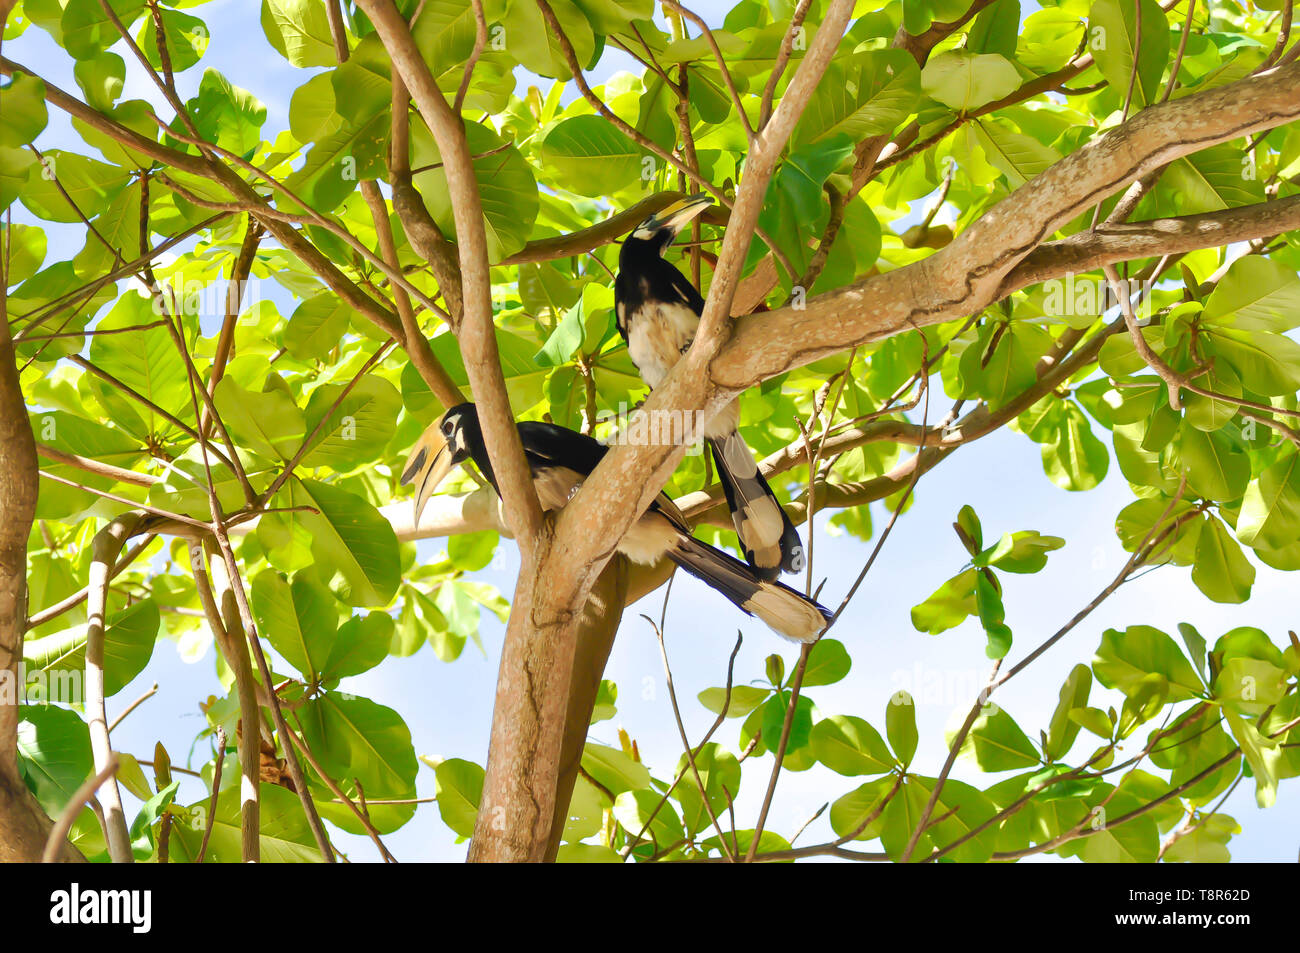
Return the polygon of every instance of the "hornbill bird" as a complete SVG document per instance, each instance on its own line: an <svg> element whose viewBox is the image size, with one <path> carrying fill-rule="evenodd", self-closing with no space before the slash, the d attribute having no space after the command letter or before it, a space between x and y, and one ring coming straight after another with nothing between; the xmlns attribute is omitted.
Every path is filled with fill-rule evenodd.
<svg viewBox="0 0 1300 953"><path fill-rule="evenodd" d="M643 221L622 243L615 285L617 326L646 385L657 387L693 341L705 302L699 292L679 270L662 257L682 228L712 203L708 195L698 194L679 201ZM783 572L798 572L805 565L800 536L759 470L754 456L738 433L739 405L735 400L719 412L703 427L745 557L759 576L774 581Z"/></svg>
<svg viewBox="0 0 1300 953"><path fill-rule="evenodd" d="M800 642L814 642L832 617L824 607L782 583L766 580L745 563L693 537L686 519L662 491L622 539L617 550L636 563L649 565L664 557L716 590L744 612L756 616L783 637ZM497 485L486 449L475 404L465 403L449 409L437 424L428 428L413 448L400 482L416 482L414 506L416 526L427 499L455 466L471 459L495 490ZM542 509L555 511L563 507L605 454L606 447L593 438L567 428L543 422L519 422L517 426Z"/></svg>

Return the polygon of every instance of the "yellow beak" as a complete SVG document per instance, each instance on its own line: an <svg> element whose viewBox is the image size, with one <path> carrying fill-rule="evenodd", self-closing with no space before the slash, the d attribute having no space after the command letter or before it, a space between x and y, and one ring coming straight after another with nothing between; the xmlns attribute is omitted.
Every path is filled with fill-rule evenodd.
<svg viewBox="0 0 1300 953"><path fill-rule="evenodd" d="M416 482L416 494L413 501L414 511L414 526L418 527L420 516L429 498L453 468L452 457L441 430L441 419L430 425L417 441L413 448L401 477L401 484Z"/></svg>
<svg viewBox="0 0 1300 953"><path fill-rule="evenodd" d="M712 205L712 198L703 192L680 200L668 206L653 217L653 227L660 229L665 228L670 229L674 235L696 217L706 208Z"/></svg>

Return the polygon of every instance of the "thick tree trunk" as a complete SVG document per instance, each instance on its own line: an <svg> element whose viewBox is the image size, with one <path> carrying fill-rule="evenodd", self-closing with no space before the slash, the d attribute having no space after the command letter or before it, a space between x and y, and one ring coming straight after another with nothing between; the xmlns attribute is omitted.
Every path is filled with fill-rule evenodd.
<svg viewBox="0 0 1300 953"><path fill-rule="evenodd" d="M0 861L39 861L52 824L18 775L17 750L18 706L22 689L19 670L27 612L26 545L32 526L38 491L37 459L35 443L22 396L12 339L9 330L3 284L0 280ZM62 856L70 861L82 858L69 844ZM7 14L7 8L0 1L0 14Z"/></svg>
<svg viewBox="0 0 1300 953"><path fill-rule="evenodd" d="M538 620L534 609L547 585L547 576L522 567L507 630L498 682L486 776L468 859L472 862L542 862L554 858L581 757L581 751L597 689L621 614L627 586L626 563L617 558L604 570L583 610L570 618ZM579 647L566 656L562 648L566 645Z"/></svg>
<svg viewBox="0 0 1300 953"><path fill-rule="evenodd" d="M554 862L558 852L600 683L619 627L629 591L629 565L623 557L615 557L602 573L583 612L569 685L569 701L560 756L556 798L545 858L549 862Z"/></svg>

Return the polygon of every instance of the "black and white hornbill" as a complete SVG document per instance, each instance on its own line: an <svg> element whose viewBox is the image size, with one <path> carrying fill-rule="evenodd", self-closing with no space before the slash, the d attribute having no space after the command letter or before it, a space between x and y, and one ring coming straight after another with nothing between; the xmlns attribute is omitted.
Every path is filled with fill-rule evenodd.
<svg viewBox="0 0 1300 953"><path fill-rule="evenodd" d="M664 557L715 589L743 611L757 617L782 636L800 642L814 642L832 616L823 606L783 584L763 579L747 564L693 537L682 514L667 496L661 492L621 541L617 549L634 562L649 565ZM414 446L400 482L416 482L414 504L416 525L428 498L454 467L472 459L484 477L496 488L475 405L469 402L449 409L436 425L429 427ZM591 437L563 427L541 422L520 422L517 427L543 510L557 510L563 507L605 454L607 448Z"/></svg>
<svg viewBox="0 0 1300 953"><path fill-rule="evenodd" d="M712 203L708 195L695 195L677 202L644 220L622 243L615 286L617 324L641 377L652 389L658 386L693 341L704 305L703 297L685 276L662 256L682 228ZM735 400L704 425L703 435L709 443L741 546L750 565L763 579L774 580L783 572L798 572L805 566L800 537L759 470L754 456L738 433L739 406Z"/></svg>

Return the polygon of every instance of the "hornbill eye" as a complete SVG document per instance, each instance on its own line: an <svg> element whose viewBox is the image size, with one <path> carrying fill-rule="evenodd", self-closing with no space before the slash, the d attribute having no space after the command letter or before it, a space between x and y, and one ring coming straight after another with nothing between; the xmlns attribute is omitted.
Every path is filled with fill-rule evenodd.
<svg viewBox="0 0 1300 953"><path fill-rule="evenodd" d="M450 438L456 427L456 421L449 418L442 423L441 430L444 436Z"/></svg>

